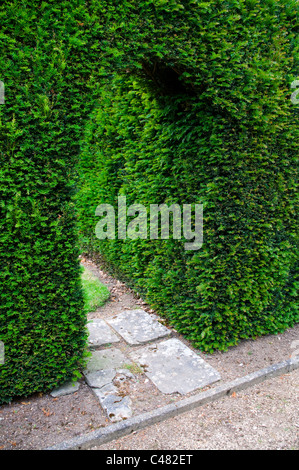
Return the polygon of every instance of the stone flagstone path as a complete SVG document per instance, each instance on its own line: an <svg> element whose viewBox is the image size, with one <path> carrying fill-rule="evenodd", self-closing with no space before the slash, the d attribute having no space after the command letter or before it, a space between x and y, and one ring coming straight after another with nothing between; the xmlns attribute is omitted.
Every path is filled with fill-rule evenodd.
<svg viewBox="0 0 299 470"><path fill-rule="evenodd" d="M137 345L170 335L171 331L149 315L145 311L138 309L139 310L126 311L122 312L111 319L106 320L123 338L129 345Z"/></svg>
<svg viewBox="0 0 299 470"><path fill-rule="evenodd" d="M117 385L135 379L134 375L129 369L134 363L138 365L157 388L164 394L171 394L176 392L183 395L216 382L221 378L219 373L199 356L178 339L171 337L172 331L160 323L157 319L140 309L124 311L106 320L95 319L88 323L89 337L89 347L92 351L92 355L84 372L85 381L91 388L99 400L101 405L113 423L132 416L132 402L129 396L119 396ZM65 386L52 392L52 396L58 396L76 391L76 387ZM127 344L127 352L125 355L117 346L122 339ZM95 349L105 345L109 347L99 350Z"/></svg>
<svg viewBox="0 0 299 470"><path fill-rule="evenodd" d="M119 342L120 340L103 319L95 319L90 323L88 323L89 337L88 341L89 341L89 348L98 347L106 344Z"/></svg>

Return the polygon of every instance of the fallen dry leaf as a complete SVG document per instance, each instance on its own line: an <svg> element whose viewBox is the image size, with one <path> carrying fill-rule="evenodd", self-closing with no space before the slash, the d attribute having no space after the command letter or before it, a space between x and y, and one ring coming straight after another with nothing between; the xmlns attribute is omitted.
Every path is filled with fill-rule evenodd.
<svg viewBox="0 0 299 470"><path fill-rule="evenodd" d="M42 410L46 417L48 417L52 415L54 413L50 413L52 412L45 410L43 407Z"/></svg>

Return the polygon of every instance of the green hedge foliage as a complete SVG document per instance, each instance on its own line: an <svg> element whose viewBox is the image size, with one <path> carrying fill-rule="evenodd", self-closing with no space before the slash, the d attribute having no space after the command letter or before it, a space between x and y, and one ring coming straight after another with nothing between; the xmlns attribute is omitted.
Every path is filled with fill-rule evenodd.
<svg viewBox="0 0 299 470"><path fill-rule="evenodd" d="M0 340L5 346L5 364L0 364L0 404L16 397L49 390L74 377L83 363L86 340L86 323L78 259L76 213L73 199L77 177L75 170L80 152L80 190L77 197L81 245L91 252L98 252L137 289L177 328L198 347L204 350L224 349L244 338L281 331L299 321L296 306L296 159L298 151L298 109L290 101L290 84L298 75L298 7L296 1L250 0L201 2L196 0L177 1L55 0L4 0L1 4L0 79L5 85L5 104L0 104ZM202 203L204 207L204 246L197 252L186 252L183 247L184 240L115 240L100 242L94 236L96 206L103 202L116 204L118 194L126 194L128 203Z"/></svg>
<svg viewBox="0 0 299 470"><path fill-rule="evenodd" d="M81 243L87 253L98 253L160 312L171 324L197 347L205 351L224 350L244 339L283 331L299 321L296 299L298 276L297 264L298 256L296 206L298 139L298 110L290 99L290 84L298 76L298 3L294 1L257 0L197 1L156 0L143 2L127 1L120 5L113 24L106 33L107 49L114 62L114 70L107 74L93 117L86 128L80 163L80 190L77 197ZM202 203L204 208L204 243L199 251L184 251L184 240L98 240L95 236L95 208L102 203L111 203L116 209L118 195L126 195L128 206L133 203L149 204ZM118 2L110 1L111 9Z"/></svg>
<svg viewBox="0 0 299 470"><path fill-rule="evenodd" d="M98 89L99 59L101 55L100 42L102 27L100 22L101 2L89 2L89 7L82 0L54 1L27 1L12 0L0 2L0 79L5 85L5 103L0 106L0 338L5 347L5 363L0 365L0 403L8 402L14 397L50 390L68 380L75 378L84 361L86 345L86 317L82 293L73 197L76 179L74 170L79 152L79 141Z"/></svg>

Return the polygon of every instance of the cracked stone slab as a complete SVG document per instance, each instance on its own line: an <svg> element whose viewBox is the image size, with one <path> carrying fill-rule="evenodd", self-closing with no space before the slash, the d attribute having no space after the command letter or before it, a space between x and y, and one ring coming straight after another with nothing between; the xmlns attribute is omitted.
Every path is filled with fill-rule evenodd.
<svg viewBox="0 0 299 470"><path fill-rule="evenodd" d="M118 390L116 386L112 383L110 383L106 385L99 389L97 388L93 389L93 391L99 399L101 403L101 404L106 400L107 396L114 395L112 396L117 396L118 392Z"/></svg>
<svg viewBox="0 0 299 470"><path fill-rule="evenodd" d="M104 407L106 408L108 416L112 422L115 422L130 418L132 415L132 411L131 407L132 401L128 396L122 397L116 397L116 399L112 399L112 395L105 400Z"/></svg>
<svg viewBox="0 0 299 470"><path fill-rule="evenodd" d="M131 345L138 345L153 340L170 335L171 331L143 310L138 309L125 311L110 319L107 319L107 323L115 329L125 340L125 341Z"/></svg>
<svg viewBox="0 0 299 470"><path fill-rule="evenodd" d="M147 376L157 387L162 393L169 394L177 392L181 394L186 394L199 388L202 388L216 381L220 380L221 376L216 370L178 339L174 338L155 344L149 345L131 353L130 357L143 368Z"/></svg>
<svg viewBox="0 0 299 470"><path fill-rule="evenodd" d="M90 347L95 347L111 343L119 342L120 340L109 326L104 320L100 319L95 319L88 323L87 326L89 332L88 343Z"/></svg>
<svg viewBox="0 0 299 470"><path fill-rule="evenodd" d="M119 369L123 368L127 364L131 364L131 362L119 349L115 348L112 348L99 351L93 351L91 356L86 366L84 373L85 376L91 372L109 369Z"/></svg>
<svg viewBox="0 0 299 470"><path fill-rule="evenodd" d="M103 409L106 411L109 418L112 422L117 422L126 419L130 418L132 415L132 411L131 407L132 403L131 399L127 396L123 397L118 395L117 387L110 383L100 389L96 388L92 390L98 398Z"/></svg>

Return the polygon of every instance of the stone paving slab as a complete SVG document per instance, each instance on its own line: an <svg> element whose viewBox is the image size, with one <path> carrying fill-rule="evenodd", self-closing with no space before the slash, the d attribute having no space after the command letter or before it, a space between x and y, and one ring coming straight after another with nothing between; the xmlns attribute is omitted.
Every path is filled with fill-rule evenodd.
<svg viewBox="0 0 299 470"><path fill-rule="evenodd" d="M123 419L127 419L132 416L131 401L130 397L122 397L118 395L118 389L113 383L114 378L118 374L120 380L125 380L134 377L130 372L123 368L127 364L132 364L130 359L125 356L118 348L111 348L99 351L93 351L92 355L87 364L84 372L85 380L99 400L102 407L107 413L108 417L113 423Z"/></svg>
<svg viewBox="0 0 299 470"><path fill-rule="evenodd" d="M115 422L130 418L132 415L132 410L131 408L132 402L129 396L122 397L117 394L117 388L112 384L110 384L100 389L93 389L101 404L102 408L106 411L109 418L112 422Z"/></svg>
<svg viewBox="0 0 299 470"><path fill-rule="evenodd" d="M216 381L220 380L221 377L219 373L183 343L179 340L175 338L171 339L147 346L131 353L130 358L144 368L145 373L148 377L157 387L162 393L169 394L177 392L181 394L186 394L199 388L202 388Z"/></svg>
<svg viewBox="0 0 299 470"><path fill-rule="evenodd" d="M51 396L55 398L66 395L71 394L79 390L80 384L78 381L76 382L68 382L54 390L50 393Z"/></svg>
<svg viewBox="0 0 299 470"><path fill-rule="evenodd" d="M131 362L119 349L115 348L104 349L106 350L97 351L93 351L92 355L87 364L84 373L85 377L88 373L107 369L121 369L126 364L131 364Z"/></svg>
<svg viewBox="0 0 299 470"><path fill-rule="evenodd" d="M124 311L112 318L107 320L107 323L111 326L123 337L125 341L131 345L137 345L160 338L165 337L171 334L171 331L156 320L143 310L138 309L132 310Z"/></svg>
<svg viewBox="0 0 299 470"><path fill-rule="evenodd" d="M100 402L101 406L107 413L108 418L113 422L115 422L130 418L133 413L131 406L133 402L129 396L120 396L117 386L125 382L125 381L135 379L134 375L129 371L125 369L107 369L105 370L91 372L85 376L87 382Z"/></svg>
<svg viewBox="0 0 299 470"><path fill-rule="evenodd" d="M105 321L101 319L95 319L88 323L87 326L89 332L88 343L90 347L96 347L107 344L119 342L121 340L117 336Z"/></svg>
<svg viewBox="0 0 299 470"><path fill-rule="evenodd" d="M93 388L101 388L108 384L112 382L116 375L116 370L114 369L105 369L103 370L99 370L91 372L85 374L85 378L88 385Z"/></svg>

